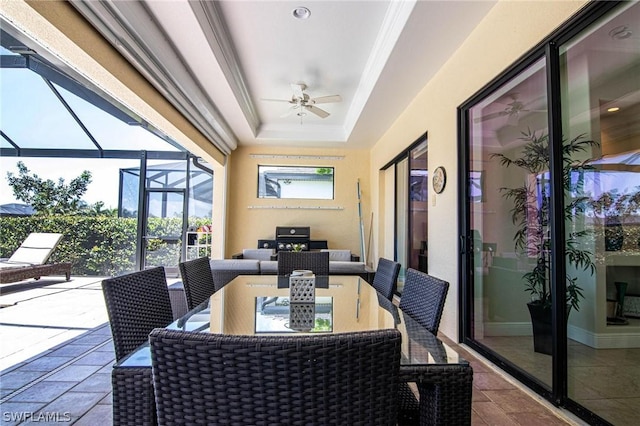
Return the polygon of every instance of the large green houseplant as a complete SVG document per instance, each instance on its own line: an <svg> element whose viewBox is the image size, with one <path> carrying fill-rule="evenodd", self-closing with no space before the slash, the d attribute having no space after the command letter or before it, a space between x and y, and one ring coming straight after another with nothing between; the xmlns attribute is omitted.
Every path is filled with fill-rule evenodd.
<svg viewBox="0 0 640 426"><path fill-rule="evenodd" d="M497 158L504 167L518 167L527 173L522 185L510 188L506 187L499 188L503 197L512 201L511 218L516 230L513 238L516 252L534 261L530 269L523 274L525 290L532 295L528 307L531 314L534 334L534 347L537 352L551 353L551 309L552 299L550 282L551 264L550 260L551 246L550 234L551 228L551 207L549 175L550 159L549 135L543 134L539 135L530 130L522 133L523 147L518 157L511 158L503 154L492 154L490 158ZM567 197L581 191L572 184L571 176L572 172L591 168L585 162L575 163L575 154L590 152L590 148L599 144L595 141L586 139L583 134L570 140L563 140L562 147L563 166L562 171L563 188L565 193L564 217L567 230L564 247L567 265L566 288L567 316L572 309L578 310L583 294L576 277L571 275L569 266L594 273L596 268L590 252L582 249L580 243L590 231L582 230L575 231L569 224L588 207L589 198L582 196Z"/></svg>

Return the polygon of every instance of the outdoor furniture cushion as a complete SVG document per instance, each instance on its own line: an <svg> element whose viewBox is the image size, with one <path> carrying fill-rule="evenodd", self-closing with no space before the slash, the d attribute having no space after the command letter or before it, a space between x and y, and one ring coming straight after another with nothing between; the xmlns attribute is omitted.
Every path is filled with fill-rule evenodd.
<svg viewBox="0 0 640 426"><path fill-rule="evenodd" d="M9 259L4 260L0 263L0 267L14 267L45 264L53 251L61 239L64 234L54 233L31 233L16 250Z"/></svg>
<svg viewBox="0 0 640 426"><path fill-rule="evenodd" d="M71 264L67 262L63 263L45 264L53 251L61 239L64 234L52 233L31 233L15 251L10 258L0 260L0 283L10 283L25 280L31 278L39 279L41 276L54 275L65 275L67 281L70 281L71 268Z"/></svg>
<svg viewBox="0 0 640 426"><path fill-rule="evenodd" d="M328 252L329 254L329 260L332 261L351 261L351 256L352 258L351 252L350 250L332 249L323 249L322 252Z"/></svg>
<svg viewBox="0 0 640 426"><path fill-rule="evenodd" d="M260 273L266 275L276 275L278 272L278 262L275 260L269 260L267 261L261 261L260 264Z"/></svg>
<svg viewBox="0 0 640 426"><path fill-rule="evenodd" d="M334 275L349 274L354 274L365 273L366 271L364 262L338 261L333 261L329 263L329 270L330 274Z"/></svg>
<svg viewBox="0 0 640 426"><path fill-rule="evenodd" d="M242 259L248 259L263 260L267 261L271 260L271 256L275 254L275 249L243 249L242 254Z"/></svg>
<svg viewBox="0 0 640 426"><path fill-rule="evenodd" d="M216 292L222 288L234 278L239 275L256 275L260 274L260 261L251 259L210 259L210 264L215 290Z"/></svg>

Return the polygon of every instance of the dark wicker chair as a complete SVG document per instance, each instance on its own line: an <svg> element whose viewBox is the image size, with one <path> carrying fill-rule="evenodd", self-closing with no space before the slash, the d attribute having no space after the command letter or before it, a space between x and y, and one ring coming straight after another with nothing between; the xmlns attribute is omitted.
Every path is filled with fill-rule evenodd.
<svg viewBox="0 0 640 426"><path fill-rule="evenodd" d="M389 300L392 300L393 296L397 288L397 280L400 270L401 264L385 258L379 258L372 286L380 293Z"/></svg>
<svg viewBox="0 0 640 426"><path fill-rule="evenodd" d="M179 268L183 283L186 300L188 309L191 310L209 298L216 290L208 256L195 259L179 263Z"/></svg>
<svg viewBox="0 0 640 426"><path fill-rule="evenodd" d="M104 280L102 286L112 333L117 362L148 341L148 335L154 328L166 326L173 321L173 317L165 273L163 266ZM150 369L140 368L121 368L115 367L112 371L113 425L147 425L156 423L154 395Z"/></svg>
<svg viewBox="0 0 640 426"><path fill-rule="evenodd" d="M442 280L419 271L410 268L407 270L405 282L399 306L401 310L409 315L433 334L437 334L449 286L448 282Z"/></svg>
<svg viewBox="0 0 640 426"><path fill-rule="evenodd" d="M156 393L158 420L159 425L199 424L274 425L395 425L397 418L397 399L389 395L397 395L399 375L401 336L397 330L381 330L356 333L340 333L321 336L233 336L157 329L150 334L154 386Z"/></svg>
<svg viewBox="0 0 640 426"><path fill-rule="evenodd" d="M278 254L278 275L287 275L296 270L311 270L316 275L325 276L329 275L329 252L300 252L280 251Z"/></svg>
<svg viewBox="0 0 640 426"><path fill-rule="evenodd" d="M407 272L404 286L399 306L402 311L410 316L419 324L435 335L437 334L448 290L449 283L425 273L409 268ZM398 425L419 425L420 411L420 403L407 383L401 383L399 389L399 412Z"/></svg>

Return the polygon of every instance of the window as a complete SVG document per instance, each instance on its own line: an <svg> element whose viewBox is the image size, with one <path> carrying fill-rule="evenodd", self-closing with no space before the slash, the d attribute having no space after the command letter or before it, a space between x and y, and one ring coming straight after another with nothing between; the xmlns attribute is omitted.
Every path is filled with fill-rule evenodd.
<svg viewBox="0 0 640 426"><path fill-rule="evenodd" d="M263 165L258 165L258 198L291 199L334 199L334 167L277 166Z"/></svg>

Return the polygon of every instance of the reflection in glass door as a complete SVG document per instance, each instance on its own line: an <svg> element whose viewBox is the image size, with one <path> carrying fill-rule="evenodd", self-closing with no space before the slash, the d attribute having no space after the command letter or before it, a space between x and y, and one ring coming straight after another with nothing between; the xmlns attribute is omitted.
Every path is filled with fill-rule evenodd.
<svg viewBox="0 0 640 426"><path fill-rule="evenodd" d="M566 270L577 272L584 297L580 301L580 311L570 314L568 328L568 397L612 424L619 425L637 424L640 399L640 274L640 3L634 2L604 16L575 38L560 46L563 117L563 133L568 140L593 140L596 145L583 151L565 152L565 163L575 165L586 163L584 168L574 166L570 174L571 190L565 193L565 206L570 206L580 199L582 204L576 207L584 210L586 214L565 229L567 253L581 246L594 255L594 269L575 271L567 258ZM572 239L578 243L570 246Z"/></svg>
<svg viewBox="0 0 640 426"><path fill-rule="evenodd" d="M640 2L595 2L538 48L460 108L462 149L465 159L462 213L464 313L463 340L537 392L594 424L636 425L640 399L640 181Z"/></svg>
<svg viewBox="0 0 640 426"><path fill-rule="evenodd" d="M178 276L178 264L181 260L184 219L183 215L185 202L185 190L181 189L168 190L154 189L147 189L146 194L146 213L143 240L143 269L164 265L167 276Z"/></svg>
<svg viewBox="0 0 640 426"><path fill-rule="evenodd" d="M425 140L409 151L409 168L410 172L409 181L409 220L408 231L409 229L408 267L425 272L427 272L427 220L428 210L427 205L428 197L427 154L427 141Z"/></svg>
<svg viewBox="0 0 640 426"><path fill-rule="evenodd" d="M474 324L473 337L485 347L528 372L547 388L551 386L551 351L550 323L539 341L534 341L534 330L529 310L533 302L549 306L549 272L551 265L549 241L549 160L545 60L541 59L507 82L470 110L470 174L467 181L472 188L468 202L472 239L472 269L474 302Z"/></svg>
<svg viewBox="0 0 640 426"><path fill-rule="evenodd" d="M396 210L395 214L396 224L396 229L395 233L396 237L396 254L395 261L401 264L401 268L398 280L398 291L402 292L408 257L407 252L409 234L408 219L409 194L407 186L409 180L408 163L408 158L406 157L396 163Z"/></svg>

